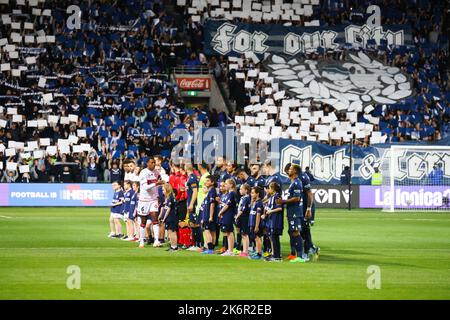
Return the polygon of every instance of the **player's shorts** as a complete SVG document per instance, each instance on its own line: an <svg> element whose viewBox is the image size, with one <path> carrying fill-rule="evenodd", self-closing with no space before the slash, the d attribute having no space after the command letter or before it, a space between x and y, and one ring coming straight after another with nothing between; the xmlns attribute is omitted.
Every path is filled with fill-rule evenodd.
<svg viewBox="0 0 450 320"><path fill-rule="evenodd" d="M165 229L168 230L176 232L178 229L178 222L174 221L166 221L165 224Z"/></svg>
<svg viewBox="0 0 450 320"><path fill-rule="evenodd" d="M211 222L207 221L205 222L203 222L202 226L203 230L205 230L216 231L217 227L217 223L214 221Z"/></svg>
<svg viewBox="0 0 450 320"><path fill-rule="evenodd" d="M289 233L293 232L298 231L300 232L302 229L302 224L303 218L297 217L293 218L289 218L288 216L288 231Z"/></svg>
<svg viewBox="0 0 450 320"><path fill-rule="evenodd" d="M241 218L240 218L236 221L235 219L233 223L236 227L237 228L239 228L240 230L241 226L242 222L241 224Z"/></svg>
<svg viewBox="0 0 450 320"><path fill-rule="evenodd" d="M269 228L269 224L270 220L269 222L267 217L266 220L262 219L260 221L260 225L261 229Z"/></svg>
<svg viewBox="0 0 450 320"><path fill-rule="evenodd" d="M220 230L223 232L233 232L234 230L234 228L233 223L228 223L230 224L221 224L220 226Z"/></svg>
<svg viewBox="0 0 450 320"><path fill-rule="evenodd" d="M189 222L192 223L197 223L197 214L194 212L190 212L189 215Z"/></svg>
<svg viewBox="0 0 450 320"><path fill-rule="evenodd" d="M249 223L249 215L241 215L239 219L240 221L240 230L241 234L246 234L247 236L250 232Z"/></svg>
<svg viewBox="0 0 450 320"><path fill-rule="evenodd" d="M182 200L178 202L177 207L178 220L180 221L184 221L186 219L187 211L187 207L186 200Z"/></svg>
<svg viewBox="0 0 450 320"><path fill-rule="evenodd" d="M127 213L127 217L128 219L133 221L135 220L134 211L129 212Z"/></svg>
<svg viewBox="0 0 450 320"><path fill-rule="evenodd" d="M266 220L261 220L262 222L262 227L267 229L271 229L272 227L272 223L268 217L267 216Z"/></svg>
<svg viewBox="0 0 450 320"><path fill-rule="evenodd" d="M124 220L124 215L119 213L115 213L111 212L111 217L115 219L119 219Z"/></svg>
<svg viewBox="0 0 450 320"><path fill-rule="evenodd" d="M148 202L140 201L138 202L137 213L142 216L146 216L150 214L150 212L158 212L159 204L157 200L153 200L155 201L146 201Z"/></svg>

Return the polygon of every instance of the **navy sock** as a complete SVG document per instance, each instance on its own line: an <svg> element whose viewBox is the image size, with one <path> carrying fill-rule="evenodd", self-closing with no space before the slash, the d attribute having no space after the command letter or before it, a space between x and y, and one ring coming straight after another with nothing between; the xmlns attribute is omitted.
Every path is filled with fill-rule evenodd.
<svg viewBox="0 0 450 320"><path fill-rule="evenodd" d="M211 242L210 242L206 245L208 246L208 250L214 250L214 244Z"/></svg>
<svg viewBox="0 0 450 320"><path fill-rule="evenodd" d="M219 245L220 233L220 228L217 228L216 231L216 239L214 245L215 246Z"/></svg>
<svg viewBox="0 0 450 320"><path fill-rule="evenodd" d="M242 240L242 236L240 231L237 235L237 240L236 247L238 250L242 250L241 246Z"/></svg>
<svg viewBox="0 0 450 320"><path fill-rule="evenodd" d="M271 250L271 245L269 237L266 235L264 235L263 238L263 251L265 252L269 252L270 248Z"/></svg>
<svg viewBox="0 0 450 320"><path fill-rule="evenodd" d="M228 240L227 236L223 236L222 246L227 249L228 249L228 242L227 238Z"/></svg>
<svg viewBox="0 0 450 320"><path fill-rule="evenodd" d="M250 234L249 236L249 247L255 249L256 247L256 243L254 237L253 238Z"/></svg>
<svg viewBox="0 0 450 320"><path fill-rule="evenodd" d="M314 247L313 246L311 234L310 228L309 224L304 224L303 229L304 233L303 238L305 241L305 245L304 250L306 253L309 252L309 249Z"/></svg>
<svg viewBox="0 0 450 320"><path fill-rule="evenodd" d="M296 237L295 237L291 235L290 236L290 241L291 255L295 255L296 253Z"/></svg>
<svg viewBox="0 0 450 320"><path fill-rule="evenodd" d="M273 246L272 251L273 249L273 258L281 258L280 253L280 242L279 235L272 235L272 240Z"/></svg>
<svg viewBox="0 0 450 320"><path fill-rule="evenodd" d="M301 259L303 252L303 240L301 236L302 235L297 235L299 236L295 236L294 239L296 247L295 248L297 252L297 257L300 257Z"/></svg>
<svg viewBox="0 0 450 320"><path fill-rule="evenodd" d="M197 247L202 247L203 244L202 237L201 229L199 227L195 227L194 230L194 237L196 244Z"/></svg>

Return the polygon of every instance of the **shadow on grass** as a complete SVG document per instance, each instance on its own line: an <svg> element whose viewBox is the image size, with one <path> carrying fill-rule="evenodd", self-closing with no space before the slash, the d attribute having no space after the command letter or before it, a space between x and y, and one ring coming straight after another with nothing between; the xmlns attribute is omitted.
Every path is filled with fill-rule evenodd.
<svg viewBox="0 0 450 320"><path fill-rule="evenodd" d="M328 254L320 254L320 260L321 262L337 264L361 265L365 266L374 265L392 266L399 267L407 267L414 268L418 266L409 264L399 263L390 261L386 261L386 259L381 257L381 255L379 255L381 259L380 260L370 259L358 258L354 258L342 255L335 255L327 253ZM366 255L366 253L357 253L362 255L362 254ZM369 253L369 255L375 255L370 253Z"/></svg>

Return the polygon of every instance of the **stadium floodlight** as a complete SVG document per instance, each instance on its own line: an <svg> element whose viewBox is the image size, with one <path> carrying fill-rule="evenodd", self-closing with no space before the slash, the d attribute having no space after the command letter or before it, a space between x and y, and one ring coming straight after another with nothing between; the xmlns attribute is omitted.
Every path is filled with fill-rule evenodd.
<svg viewBox="0 0 450 320"><path fill-rule="evenodd" d="M439 212L450 211L450 146L394 145L389 149L380 165L380 172L382 175L382 184L379 196L383 204L384 211L396 212L407 211L435 211Z"/></svg>

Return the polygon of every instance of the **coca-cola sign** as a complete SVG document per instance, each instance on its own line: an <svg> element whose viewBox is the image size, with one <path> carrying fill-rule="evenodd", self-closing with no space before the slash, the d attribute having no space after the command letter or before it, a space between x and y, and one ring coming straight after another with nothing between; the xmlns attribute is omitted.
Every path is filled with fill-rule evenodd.
<svg viewBox="0 0 450 320"><path fill-rule="evenodd" d="M410 185L400 186L396 185L393 194L389 186L383 187L362 185L360 188L360 208L388 208L394 202L394 208L413 209L450 209L450 186L446 185Z"/></svg>
<svg viewBox="0 0 450 320"><path fill-rule="evenodd" d="M177 78L177 83L178 87L182 90L209 90L210 88L210 79L208 78L186 78L180 77L182 78Z"/></svg>

